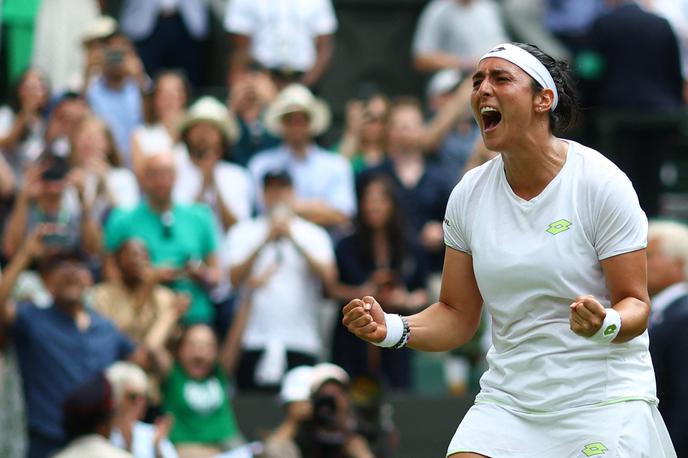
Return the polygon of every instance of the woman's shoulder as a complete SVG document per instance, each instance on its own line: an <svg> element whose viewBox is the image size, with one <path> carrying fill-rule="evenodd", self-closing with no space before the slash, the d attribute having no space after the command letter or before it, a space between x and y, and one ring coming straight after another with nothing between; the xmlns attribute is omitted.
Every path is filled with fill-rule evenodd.
<svg viewBox="0 0 688 458"><path fill-rule="evenodd" d="M567 140L571 146L568 153L572 155L571 161L574 165L576 176L583 179L592 184L604 184L613 179L622 179L626 177L623 171L613 162L598 151L574 141Z"/></svg>

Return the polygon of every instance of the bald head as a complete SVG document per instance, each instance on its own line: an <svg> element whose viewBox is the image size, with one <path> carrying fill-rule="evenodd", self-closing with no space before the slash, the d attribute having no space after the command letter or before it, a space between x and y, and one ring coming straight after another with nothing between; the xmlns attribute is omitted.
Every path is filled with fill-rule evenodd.
<svg viewBox="0 0 688 458"><path fill-rule="evenodd" d="M149 202L154 209L164 211L171 205L171 197L176 177L175 166L175 161L173 155L167 151L163 153L157 153L146 158L143 165L142 178L140 185L149 199Z"/></svg>

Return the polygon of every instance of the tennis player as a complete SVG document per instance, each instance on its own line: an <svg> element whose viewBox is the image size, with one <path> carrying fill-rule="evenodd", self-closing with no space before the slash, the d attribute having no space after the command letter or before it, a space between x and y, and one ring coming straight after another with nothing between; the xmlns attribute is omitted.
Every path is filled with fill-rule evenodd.
<svg viewBox="0 0 688 458"><path fill-rule="evenodd" d="M501 154L467 174L455 188L448 203L444 225L446 252L440 300L420 313L407 317L385 314L373 296L353 300L343 308L343 324L358 337L384 347L409 347L425 351L445 351L466 343L477 330L483 303L492 318L492 346L487 355L489 368L481 380L481 390L450 442L447 454L453 458L677 457L658 409L646 328L650 307L646 284L647 221L629 179L612 163L596 151L554 135L570 126L578 112L568 67L528 44L501 44L482 57L473 78L472 108L487 148Z"/></svg>

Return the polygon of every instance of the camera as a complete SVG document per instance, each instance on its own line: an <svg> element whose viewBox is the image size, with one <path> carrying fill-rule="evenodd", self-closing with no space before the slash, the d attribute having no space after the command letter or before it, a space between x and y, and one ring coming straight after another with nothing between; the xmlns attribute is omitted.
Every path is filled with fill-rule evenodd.
<svg viewBox="0 0 688 458"><path fill-rule="evenodd" d="M70 170L70 164L66 158L50 154L49 154L42 160L49 165L42 173L41 178L45 181L59 181L65 179Z"/></svg>
<svg viewBox="0 0 688 458"><path fill-rule="evenodd" d="M124 62L125 56L125 51L121 49L113 48L109 48L105 50L104 57L105 64L110 67L115 67L120 65Z"/></svg>
<svg viewBox="0 0 688 458"><path fill-rule="evenodd" d="M337 422L337 406L334 396L328 395L319 395L314 398L312 402L313 408L313 422L316 427L326 428L327 429L335 427Z"/></svg>

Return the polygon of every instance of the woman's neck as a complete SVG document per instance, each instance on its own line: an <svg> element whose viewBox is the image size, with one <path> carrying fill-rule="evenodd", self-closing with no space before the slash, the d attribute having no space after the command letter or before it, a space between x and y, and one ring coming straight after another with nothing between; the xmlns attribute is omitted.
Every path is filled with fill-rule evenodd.
<svg viewBox="0 0 688 458"><path fill-rule="evenodd" d="M522 144L502 154L507 181L515 194L524 199L529 200L539 195L556 176L563 167L566 162L568 143L550 135L546 140L535 141L531 138L525 138Z"/></svg>

